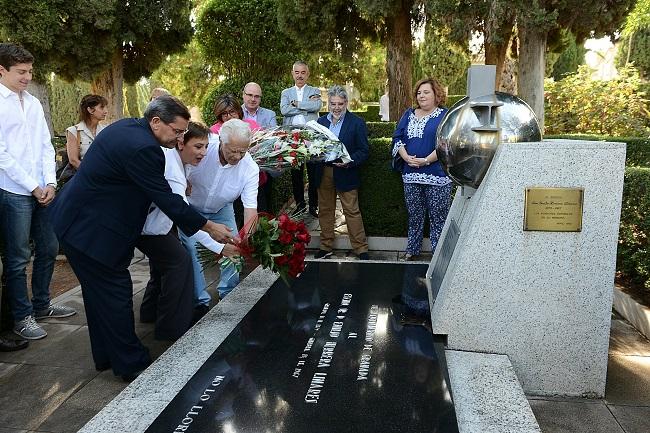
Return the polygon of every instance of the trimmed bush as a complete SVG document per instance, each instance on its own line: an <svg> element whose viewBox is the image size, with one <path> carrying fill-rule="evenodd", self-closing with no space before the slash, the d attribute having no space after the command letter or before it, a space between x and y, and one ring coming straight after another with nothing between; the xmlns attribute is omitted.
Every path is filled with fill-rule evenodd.
<svg viewBox="0 0 650 433"><path fill-rule="evenodd" d="M366 122L369 138L390 138L393 134L396 127L396 122L383 122L377 121L373 122Z"/></svg>
<svg viewBox="0 0 650 433"><path fill-rule="evenodd" d="M361 186L359 190L359 200L364 222L365 231L368 236L406 236L407 226L407 215L404 203L403 188L401 177L399 173L390 170L389 164L391 157L391 138L375 138L369 140L370 155L369 160L365 162L360 170L361 178Z"/></svg>
<svg viewBox="0 0 650 433"><path fill-rule="evenodd" d="M627 137L613 137L598 135L579 135L548 135L543 138L553 138L579 140L598 141L602 141L625 142L627 146L626 153L626 166L650 167L650 139L645 138Z"/></svg>
<svg viewBox="0 0 650 433"><path fill-rule="evenodd" d="M634 283L650 291L650 168L644 167L627 167L625 174L625 182L624 186L620 227L619 232L619 243L617 253L617 271Z"/></svg>

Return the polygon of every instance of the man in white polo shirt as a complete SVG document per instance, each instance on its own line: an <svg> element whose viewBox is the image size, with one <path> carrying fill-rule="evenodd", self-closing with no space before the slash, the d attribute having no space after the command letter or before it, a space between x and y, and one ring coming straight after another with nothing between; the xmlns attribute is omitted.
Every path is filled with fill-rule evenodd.
<svg viewBox="0 0 650 433"><path fill-rule="evenodd" d="M74 309L60 305L50 305L49 287L58 250L58 242L46 215L46 207L54 200L56 183L55 164L55 153L40 101L25 91L32 78L34 56L23 48L13 43L1 43L0 48L0 227L4 240L6 288L14 320L14 333L26 339L43 339L48 333L35 321L50 317L68 317L76 313ZM32 277L32 298L30 302L27 288L26 269L31 257L30 238L34 244L34 257Z"/></svg>
<svg viewBox="0 0 650 433"><path fill-rule="evenodd" d="M218 136L211 133L207 154L198 166L190 169L188 175L188 182L192 187L188 198L191 205L207 219L223 224L235 231L237 229L232 203L240 196L244 207L244 222L248 221L257 214L257 201L259 168L248 152L251 134L249 124L239 119L231 119L223 124ZM211 299L206 290L206 283L196 251L195 243L182 235L183 240L188 246L193 259L195 294L195 310L203 308L206 312ZM218 288L221 299L239 283L239 275L232 265L222 270Z"/></svg>

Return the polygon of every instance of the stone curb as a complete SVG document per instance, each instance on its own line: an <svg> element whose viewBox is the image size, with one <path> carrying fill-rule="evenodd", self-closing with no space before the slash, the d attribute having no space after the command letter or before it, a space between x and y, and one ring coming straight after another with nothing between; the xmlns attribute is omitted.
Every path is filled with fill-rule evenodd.
<svg viewBox="0 0 650 433"><path fill-rule="evenodd" d="M650 339L650 308L640 304L627 294L623 292L619 286L615 285L614 289L613 306L616 311L628 321L642 334L648 339Z"/></svg>

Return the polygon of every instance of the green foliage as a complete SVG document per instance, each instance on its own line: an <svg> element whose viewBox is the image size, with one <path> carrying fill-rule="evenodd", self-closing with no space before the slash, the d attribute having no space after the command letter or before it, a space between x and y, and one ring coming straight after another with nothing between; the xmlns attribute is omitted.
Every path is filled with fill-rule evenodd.
<svg viewBox="0 0 650 433"><path fill-rule="evenodd" d="M592 134L605 134L613 136L641 136L646 137L650 135L650 118L647 101L639 90L641 82L638 72L633 67L625 67L619 70L619 77L608 81L594 80L588 67L581 65L577 72L559 81L547 80L545 87L546 132L550 134L575 133Z"/></svg>
<svg viewBox="0 0 650 433"><path fill-rule="evenodd" d="M242 91L244 86L248 80L240 78L227 79L220 83L207 93L201 105L201 111L204 123L210 125L215 124L215 117L213 111L214 103L219 96L228 93L235 95L241 103L242 99ZM286 80L282 80L267 82L263 82L257 81L261 87L263 92L261 106L275 111L276 115L280 115L280 98L282 90L293 85L288 81L289 77L287 73Z"/></svg>
<svg viewBox="0 0 650 433"><path fill-rule="evenodd" d="M415 81L425 77L432 77L436 79L444 86L448 86L448 92L455 93L466 93L466 72L471 63L468 49L460 45L450 41L447 35L449 31L444 31L429 24L426 28L424 41L414 49L413 64L413 76Z"/></svg>
<svg viewBox="0 0 650 433"><path fill-rule="evenodd" d="M281 30L293 40L292 44L297 44L310 53L319 54L332 53L349 60L359 50L364 40L369 39L376 40L380 34L379 27L383 24L382 20L368 14L362 9L364 2L360 0L344 2L340 1L305 0L278 0L277 22ZM393 0L385 0L381 3L368 0L364 3L390 4L383 12L388 13L398 7Z"/></svg>
<svg viewBox="0 0 650 433"><path fill-rule="evenodd" d="M625 181L623 195L621 218L619 233L619 243L617 253L617 270L633 282L650 290L650 167L628 167L625 172Z"/></svg>
<svg viewBox="0 0 650 433"><path fill-rule="evenodd" d="M450 108L457 102L464 98L465 98L466 95L460 94L462 95L448 95L447 97L447 101L445 105L446 108Z"/></svg>
<svg viewBox="0 0 650 433"><path fill-rule="evenodd" d="M570 32L563 32L566 34L563 37L565 44L561 52L557 55L552 63L550 74L557 82L567 75L576 72L579 65L584 64L584 61L586 50L582 45L577 45L575 38ZM547 64L550 63L548 60L551 56L547 55Z"/></svg>
<svg viewBox="0 0 650 433"><path fill-rule="evenodd" d="M378 101L380 96L384 93L387 77L385 65L387 60L385 50L379 42L364 41L350 58L345 58L336 53L325 53L313 55L306 61L310 67L310 81L312 85L328 88L333 84L343 84L352 82L359 91L361 100L366 101Z"/></svg>
<svg viewBox="0 0 650 433"><path fill-rule="evenodd" d="M628 60L637 68L644 79L649 81L650 77L650 25L649 27L641 29L630 35L623 35L619 41L616 59L616 64L617 68L623 67Z"/></svg>
<svg viewBox="0 0 650 433"><path fill-rule="evenodd" d="M401 237L406 236L407 226L407 216L404 201L402 180L400 174L390 171L389 164L391 157L391 150L392 146L390 138L375 138L369 140L370 156L360 169L361 183L359 190L359 201L364 221L365 232L369 236L394 236Z"/></svg>
<svg viewBox="0 0 650 433"><path fill-rule="evenodd" d="M650 28L650 0L637 0L633 9L627 17L623 29L622 33L624 36L628 36L644 29Z"/></svg>
<svg viewBox="0 0 650 433"><path fill-rule="evenodd" d="M196 32L196 41L205 59L209 60L218 70L223 70L228 78L241 78L246 81L274 80L289 75L291 64L302 55L293 42L277 28L277 0L210 0L203 4L198 13Z"/></svg>
<svg viewBox="0 0 650 433"><path fill-rule="evenodd" d="M50 92L49 96L53 127L56 135L65 135L65 130L69 127L79 122L79 104L83 96L90 93L90 84L83 82L77 82L69 83L54 75L49 82L49 88Z"/></svg>
<svg viewBox="0 0 650 433"><path fill-rule="evenodd" d="M625 163L627 167L650 167L650 139L646 138L628 137L616 137L597 135L566 134L562 135L545 135L544 138L572 139L575 140L600 141L626 142L626 161Z"/></svg>
<svg viewBox="0 0 650 433"><path fill-rule="evenodd" d="M370 139L379 138L391 138L395 130L396 126L396 122L369 121L366 123L368 131L368 135Z"/></svg>
<svg viewBox="0 0 650 433"><path fill-rule="evenodd" d="M195 38L187 47L184 52L168 56L154 72L150 80L158 84L154 87L161 87L165 88L185 102L189 106L199 106L207 93L211 89L217 84L218 71L215 66L208 63L202 56Z"/></svg>

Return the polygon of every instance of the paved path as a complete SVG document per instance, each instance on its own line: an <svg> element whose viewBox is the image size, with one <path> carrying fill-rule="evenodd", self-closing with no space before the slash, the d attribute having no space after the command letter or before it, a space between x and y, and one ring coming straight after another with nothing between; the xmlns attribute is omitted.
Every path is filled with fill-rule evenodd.
<svg viewBox="0 0 650 433"><path fill-rule="evenodd" d="M0 433L48 432L53 433L75 432L127 386L120 378L114 377L110 371L96 373L91 356L86 322L80 288L76 287L53 301L77 308L79 314L69 319L52 319L42 322L49 335L44 339L32 342L27 350L10 353L0 353ZM620 317L613 315L612 322L606 396L605 400L591 400L529 397L530 404L544 433L650 433L650 342ZM138 324L138 313L148 275L148 262L141 257L135 259L130 268L134 286L134 302L137 333L156 359L170 344L153 339L153 324ZM396 260L397 251L384 252L370 251L372 260ZM346 259L346 252L336 251L337 259ZM318 222L310 221L310 226L313 230Z"/></svg>

